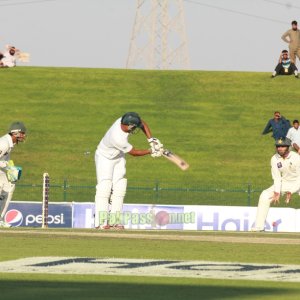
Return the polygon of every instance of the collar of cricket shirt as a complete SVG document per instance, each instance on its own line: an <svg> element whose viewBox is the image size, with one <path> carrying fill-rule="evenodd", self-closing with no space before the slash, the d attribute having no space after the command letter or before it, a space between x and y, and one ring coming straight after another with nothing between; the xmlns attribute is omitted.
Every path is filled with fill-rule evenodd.
<svg viewBox="0 0 300 300"><path fill-rule="evenodd" d="M14 142L13 144L12 136L8 134L6 135L7 137L7 139L9 143L9 147L12 148L14 147Z"/></svg>

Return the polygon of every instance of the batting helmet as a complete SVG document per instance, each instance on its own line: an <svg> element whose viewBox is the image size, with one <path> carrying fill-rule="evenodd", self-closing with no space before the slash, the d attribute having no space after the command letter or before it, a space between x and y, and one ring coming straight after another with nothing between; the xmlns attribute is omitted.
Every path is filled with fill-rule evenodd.
<svg viewBox="0 0 300 300"><path fill-rule="evenodd" d="M137 113L133 112L129 112L123 115L121 120L121 124L126 125L134 125L134 126L139 128L143 128L143 126L142 121L140 117Z"/></svg>
<svg viewBox="0 0 300 300"><path fill-rule="evenodd" d="M287 147L291 146L291 142L290 139L286 138L280 138L276 140L275 145L277 147L281 146L285 146Z"/></svg>
<svg viewBox="0 0 300 300"><path fill-rule="evenodd" d="M23 122L16 121L18 122L13 122L10 126L8 130L8 133L16 138L16 143L20 142L24 142L26 137L26 128Z"/></svg>
<svg viewBox="0 0 300 300"><path fill-rule="evenodd" d="M16 121L18 122L13 122L10 126L8 132L11 133L17 133L19 132L26 133L26 128L23 122Z"/></svg>

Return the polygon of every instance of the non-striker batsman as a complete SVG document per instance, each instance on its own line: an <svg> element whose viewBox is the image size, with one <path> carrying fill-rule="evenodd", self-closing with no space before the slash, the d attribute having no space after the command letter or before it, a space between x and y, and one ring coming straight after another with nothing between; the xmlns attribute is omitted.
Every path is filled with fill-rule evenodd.
<svg viewBox="0 0 300 300"><path fill-rule="evenodd" d="M11 227L10 224L6 223L4 219L10 200L11 201L15 187L15 182L20 178L21 174L21 167L15 167L12 160L10 160L10 153L15 145L19 143L24 141L26 137L26 129L25 125L21 122L13 122L10 127L7 134L0 138L0 227Z"/></svg>
<svg viewBox="0 0 300 300"><path fill-rule="evenodd" d="M126 171L125 163L126 165L125 154L128 153L134 156L139 156L150 155L153 157L158 157L162 155L162 145L158 139L153 138L149 127L140 117L136 112L129 112L118 118L106 133L98 145L95 155L97 182L95 200L95 228L104 229L108 229L112 228L119 229L124 229L124 226L118 222L114 224L108 224L107 220L104 220L109 211L109 204L111 201L111 214L117 214L122 212L123 200L126 194L127 180L125 177ZM137 131L140 128L146 136L151 148L144 150L135 149L128 141L129 136ZM100 218L101 213L104 218Z"/></svg>

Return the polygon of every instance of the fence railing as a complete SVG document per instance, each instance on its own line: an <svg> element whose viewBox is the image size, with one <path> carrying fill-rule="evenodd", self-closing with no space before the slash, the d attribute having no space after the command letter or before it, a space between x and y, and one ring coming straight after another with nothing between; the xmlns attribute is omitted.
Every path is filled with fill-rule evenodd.
<svg viewBox="0 0 300 300"><path fill-rule="evenodd" d="M266 188L250 183L241 184L240 186L226 188L200 184L196 187L184 186L157 181L155 182L132 182L128 185L125 200L126 203L170 204L177 205L185 204L190 205L220 205L243 206L257 206L259 196L262 190ZM95 195L95 183L81 184L75 184L67 179L65 179L60 182L50 181L50 192L49 201L60 201L69 202L73 201L82 202L93 202ZM32 184L18 183L14 195L14 200L31 201L41 201L42 197L42 184ZM290 207L300 208L299 196L294 195ZM283 205L285 201L281 201Z"/></svg>
<svg viewBox="0 0 300 300"><path fill-rule="evenodd" d="M210 186L187 187L176 185L172 185L157 181L152 183L146 182L132 183L127 187L126 202L131 203L181 204L226 205L256 205L257 201L256 193L260 192L262 189L254 189L251 183L246 184L236 188L218 188ZM77 201L82 202L89 201L94 201L95 191L95 184L74 184L65 179L60 182L50 182L50 201ZM18 183L17 187L14 194L14 200L35 201L40 201L42 198L42 184L34 184Z"/></svg>

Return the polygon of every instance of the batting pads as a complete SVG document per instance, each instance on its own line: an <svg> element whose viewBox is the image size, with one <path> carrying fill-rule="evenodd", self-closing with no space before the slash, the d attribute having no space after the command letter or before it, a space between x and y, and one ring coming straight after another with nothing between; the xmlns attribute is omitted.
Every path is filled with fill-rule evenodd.
<svg viewBox="0 0 300 300"><path fill-rule="evenodd" d="M12 198L14 190L15 190L15 185L10 183L6 183L8 184L3 185L0 188L0 217L1 221L3 219L5 215L9 204Z"/></svg>
<svg viewBox="0 0 300 300"><path fill-rule="evenodd" d="M103 180L98 183L96 187L95 206L95 227L98 227L104 224L100 224L100 212L108 212L109 208L109 201L112 189L112 181L110 180Z"/></svg>
<svg viewBox="0 0 300 300"><path fill-rule="evenodd" d="M121 178L123 179L120 179L116 182L113 185L112 193L111 198L111 211L112 213L121 212L122 210L124 198L126 194L127 184L127 179L125 178Z"/></svg>
<svg viewBox="0 0 300 300"><path fill-rule="evenodd" d="M109 210L109 203L111 203L111 208L110 213L122 212L124 198L126 194L127 182L127 178L122 178L112 184L112 180L103 180L96 186L95 209L95 227L102 225L107 225L108 217L105 224L103 224L103 212L108 214ZM99 216L102 215L102 218Z"/></svg>

